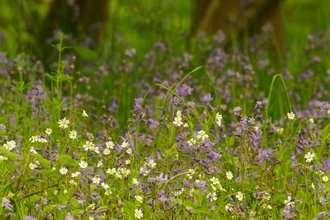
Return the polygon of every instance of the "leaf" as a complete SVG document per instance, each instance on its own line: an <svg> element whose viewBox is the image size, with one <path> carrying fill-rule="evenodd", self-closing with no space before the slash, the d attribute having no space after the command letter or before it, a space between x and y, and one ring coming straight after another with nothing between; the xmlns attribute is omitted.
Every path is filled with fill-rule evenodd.
<svg viewBox="0 0 330 220"><path fill-rule="evenodd" d="M60 156L59 157L59 161L62 165L65 164L63 165L68 165L76 167L79 166L79 162L71 157L72 156L66 155L62 155Z"/></svg>
<svg viewBox="0 0 330 220"><path fill-rule="evenodd" d="M77 54L77 55L83 59L91 61L95 61L100 57L97 54L97 53L90 49L86 47L80 46L75 46L73 47Z"/></svg>
<svg viewBox="0 0 330 220"><path fill-rule="evenodd" d="M18 155L18 154L11 152L7 150L3 147L0 147L0 153L4 156L10 159L11 160L16 160L16 159Z"/></svg>
<svg viewBox="0 0 330 220"><path fill-rule="evenodd" d="M44 176L48 178L52 178L60 176L60 174L58 170L40 170L39 172L44 175Z"/></svg>
<svg viewBox="0 0 330 220"><path fill-rule="evenodd" d="M35 154L31 154L32 157L37 159L42 165L44 167L47 169L51 169L51 162L44 158L39 154L37 153L33 153Z"/></svg>
<svg viewBox="0 0 330 220"><path fill-rule="evenodd" d="M234 145L235 141L235 136L231 136L229 140L229 145L230 147Z"/></svg>
<svg viewBox="0 0 330 220"><path fill-rule="evenodd" d="M329 137L330 131L330 124L329 124L323 128L322 133L322 140L324 141Z"/></svg>

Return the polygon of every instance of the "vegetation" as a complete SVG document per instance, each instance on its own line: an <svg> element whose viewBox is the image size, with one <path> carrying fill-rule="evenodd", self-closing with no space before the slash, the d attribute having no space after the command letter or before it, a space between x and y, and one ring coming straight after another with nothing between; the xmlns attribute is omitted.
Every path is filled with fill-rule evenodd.
<svg viewBox="0 0 330 220"><path fill-rule="evenodd" d="M300 29L301 20L311 8L311 1L302 1L298 12L292 11L286 23L288 45L284 55L274 56L273 31L265 27L260 34L240 42L220 32L210 37L200 35L193 39L187 50L188 12L179 15L168 5L161 6L157 12L172 15L161 21L170 23L163 26L153 22L154 5L145 6L146 13L137 6L131 10L125 10L129 1L113 1L112 16L117 16L118 23L109 23L109 29L117 34L108 34L102 49L92 50L82 43L74 44L62 34L56 35L53 44L55 55L47 67L26 51L20 54L18 47L6 37L15 32L6 31L0 50L1 109L0 122L0 217L6 219L238 219L329 219L330 121L329 84L330 77L329 48L330 32L323 20L317 19L305 29ZM230 38L233 44L229 49L224 49L224 38ZM22 36L29 40L29 34L25 31ZM131 17L136 17L135 27ZM289 8L293 1L287 2ZM120 22L130 24L122 26Z"/></svg>

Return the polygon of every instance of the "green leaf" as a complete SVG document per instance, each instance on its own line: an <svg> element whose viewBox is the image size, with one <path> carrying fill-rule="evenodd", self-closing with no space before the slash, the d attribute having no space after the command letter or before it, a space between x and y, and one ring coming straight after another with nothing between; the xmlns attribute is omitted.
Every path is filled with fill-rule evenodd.
<svg viewBox="0 0 330 220"><path fill-rule="evenodd" d="M229 145L230 147L234 145L235 141L235 136L231 136L229 140Z"/></svg>
<svg viewBox="0 0 330 220"><path fill-rule="evenodd" d="M51 169L51 162L44 158L39 154L37 153L33 153L35 154L31 154L31 157L36 158L42 165L44 167L47 169Z"/></svg>
<svg viewBox="0 0 330 220"><path fill-rule="evenodd" d="M62 165L65 164L63 165L68 165L76 167L79 166L79 162L71 157L72 156L66 155L62 155L60 156L59 157L59 161Z"/></svg>
<svg viewBox="0 0 330 220"><path fill-rule="evenodd" d="M18 155L18 154L11 152L7 150L3 147L0 147L0 151L1 155L2 155L10 159L11 160L16 160L16 159Z"/></svg>
<svg viewBox="0 0 330 220"><path fill-rule="evenodd" d="M322 133L322 140L324 141L329 137L330 131L330 124L329 124L323 128Z"/></svg>
<svg viewBox="0 0 330 220"><path fill-rule="evenodd" d="M60 174L58 170L40 170L39 172L44 175L44 176L48 178L52 178L60 176Z"/></svg>
<svg viewBox="0 0 330 220"><path fill-rule="evenodd" d="M95 61L100 57L97 54L97 53L90 49L86 47L80 46L75 46L73 47L77 54L77 55L83 59L91 61Z"/></svg>

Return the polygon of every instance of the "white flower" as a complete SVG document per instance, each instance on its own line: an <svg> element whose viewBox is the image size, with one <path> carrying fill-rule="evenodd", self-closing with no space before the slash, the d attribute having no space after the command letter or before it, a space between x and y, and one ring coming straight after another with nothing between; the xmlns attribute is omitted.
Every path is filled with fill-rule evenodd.
<svg viewBox="0 0 330 220"><path fill-rule="evenodd" d="M135 211L134 215L137 219L141 219L143 216L143 214L142 209L135 209Z"/></svg>
<svg viewBox="0 0 330 220"><path fill-rule="evenodd" d="M283 128L277 128L276 131L278 134L282 134L284 130Z"/></svg>
<svg viewBox="0 0 330 220"><path fill-rule="evenodd" d="M72 130L71 132L70 130L69 137L69 138L73 140L77 138L77 131L76 130Z"/></svg>
<svg viewBox="0 0 330 220"><path fill-rule="evenodd" d="M109 141L104 144L106 144L106 148L111 149L113 149L114 145L115 144L111 141Z"/></svg>
<svg viewBox="0 0 330 220"><path fill-rule="evenodd" d="M86 141L86 142L83 146L83 147L85 151L92 150L94 149L94 144L90 141Z"/></svg>
<svg viewBox="0 0 330 220"><path fill-rule="evenodd" d="M294 203L295 205L294 201L291 196L288 196L287 200L284 201L285 205L288 206L294 207Z"/></svg>
<svg viewBox="0 0 330 220"><path fill-rule="evenodd" d="M323 182L328 182L329 180L328 176L323 176L322 179Z"/></svg>
<svg viewBox="0 0 330 220"><path fill-rule="evenodd" d="M100 177L95 176L95 177L92 178L92 181L93 183L98 185L100 182L101 181Z"/></svg>
<svg viewBox="0 0 330 220"><path fill-rule="evenodd" d="M233 209L231 204L227 204L225 207L225 209L227 212L231 212Z"/></svg>
<svg viewBox="0 0 330 220"><path fill-rule="evenodd" d="M29 153L34 154L36 154L37 153L33 146L31 147L30 148Z"/></svg>
<svg viewBox="0 0 330 220"><path fill-rule="evenodd" d="M38 165L33 163L30 163L29 165L30 169L34 170L35 169L39 166Z"/></svg>
<svg viewBox="0 0 330 220"><path fill-rule="evenodd" d="M66 167L63 167L58 171L63 175L67 174L68 170Z"/></svg>
<svg viewBox="0 0 330 220"><path fill-rule="evenodd" d="M103 167L103 162L101 161L99 161L97 165L98 168Z"/></svg>
<svg viewBox="0 0 330 220"><path fill-rule="evenodd" d="M125 160L125 164L128 165L130 164L130 159L126 159L128 160Z"/></svg>
<svg viewBox="0 0 330 220"><path fill-rule="evenodd" d="M156 164L153 159L150 159L149 162L146 163L147 166L151 168L155 168L156 166Z"/></svg>
<svg viewBox="0 0 330 220"><path fill-rule="evenodd" d="M294 120L295 118L295 114L292 112L288 113L287 112L287 116L290 120Z"/></svg>
<svg viewBox="0 0 330 220"><path fill-rule="evenodd" d="M140 203L144 202L143 201L143 196L137 195L136 194L135 199Z"/></svg>
<svg viewBox="0 0 330 220"><path fill-rule="evenodd" d="M60 128L64 128L62 129L68 128L68 126L70 122L68 119L64 118L62 119L58 122Z"/></svg>
<svg viewBox="0 0 330 220"><path fill-rule="evenodd" d="M233 176L232 172L228 171L227 173L226 171L226 176L228 180L232 180Z"/></svg>
<svg viewBox="0 0 330 220"><path fill-rule="evenodd" d="M236 198L239 200L237 201L242 201L244 197L244 194L243 193L239 191L236 196Z"/></svg>
<svg viewBox="0 0 330 220"><path fill-rule="evenodd" d="M208 139L208 136L205 131L201 130L199 131L198 132L197 138L200 139L202 139L203 142L207 137Z"/></svg>
<svg viewBox="0 0 330 220"><path fill-rule="evenodd" d="M328 109L327 111L327 115L328 113L330 116L330 109Z"/></svg>
<svg viewBox="0 0 330 220"><path fill-rule="evenodd" d="M128 142L126 141L124 141L121 145L122 148L127 148L128 146Z"/></svg>
<svg viewBox="0 0 330 220"><path fill-rule="evenodd" d="M107 190L111 187L109 185L102 182L101 185L105 190Z"/></svg>
<svg viewBox="0 0 330 220"><path fill-rule="evenodd" d="M7 141L7 143L3 145L6 149L6 150L10 151L16 147L16 142L14 141Z"/></svg>
<svg viewBox="0 0 330 220"><path fill-rule="evenodd" d="M87 113L86 113L84 109L82 115L84 117L89 117Z"/></svg>
<svg viewBox="0 0 330 220"><path fill-rule="evenodd" d="M310 118L308 121L313 124L314 122L313 118Z"/></svg>
<svg viewBox="0 0 330 220"><path fill-rule="evenodd" d="M179 127L183 125L182 118L180 117L175 117L173 123L175 126Z"/></svg>
<svg viewBox="0 0 330 220"><path fill-rule="evenodd" d="M115 174L116 173L116 169L114 168L110 168L112 169L108 168L106 172L111 175Z"/></svg>
<svg viewBox="0 0 330 220"><path fill-rule="evenodd" d="M221 127L222 121L222 114L221 116L218 112L216 115L215 121L218 126Z"/></svg>
<svg viewBox="0 0 330 220"><path fill-rule="evenodd" d="M132 153L132 149L130 148L129 147L126 151L127 154L131 154Z"/></svg>
<svg viewBox="0 0 330 220"><path fill-rule="evenodd" d="M305 158L307 163L308 163L312 162L314 157L315 157L315 154L310 152L309 152L303 157Z"/></svg>
<svg viewBox="0 0 330 220"><path fill-rule="evenodd" d="M103 155L109 155L110 153L110 149L107 148L103 150Z"/></svg>
<svg viewBox="0 0 330 220"><path fill-rule="evenodd" d="M135 178L132 179L132 184L134 185L138 185L139 183L137 179Z"/></svg>
<svg viewBox="0 0 330 220"><path fill-rule="evenodd" d="M80 168L85 169L86 167L87 169L88 163L82 160L81 160L79 164Z"/></svg>
<svg viewBox="0 0 330 220"><path fill-rule="evenodd" d="M192 138L187 141L187 142L189 146L193 146L198 142L193 138Z"/></svg>
<svg viewBox="0 0 330 220"><path fill-rule="evenodd" d="M219 179L218 179L214 177L213 177L209 180L215 185L219 185L220 184Z"/></svg>
<svg viewBox="0 0 330 220"><path fill-rule="evenodd" d="M46 134L49 135L52 133L52 129L51 128L47 128L45 131Z"/></svg>
<svg viewBox="0 0 330 220"><path fill-rule="evenodd" d="M0 162L8 160L8 158L4 156L0 155Z"/></svg>
<svg viewBox="0 0 330 220"><path fill-rule="evenodd" d="M82 174L78 171L79 172L72 173L71 176L73 178L77 177L81 175Z"/></svg>

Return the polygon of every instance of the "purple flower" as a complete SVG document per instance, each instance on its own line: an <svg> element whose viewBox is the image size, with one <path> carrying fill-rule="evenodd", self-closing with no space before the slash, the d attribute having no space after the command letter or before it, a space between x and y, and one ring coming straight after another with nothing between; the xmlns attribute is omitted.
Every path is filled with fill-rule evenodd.
<svg viewBox="0 0 330 220"><path fill-rule="evenodd" d="M142 100L143 102L142 98L139 98L135 99L135 102L133 108L134 108L131 112L134 114L138 113L142 108L141 106L142 104Z"/></svg>
<svg viewBox="0 0 330 220"><path fill-rule="evenodd" d="M206 95L201 98L201 100L203 103L207 103L211 101L212 99L213 101L213 99L210 93L207 93Z"/></svg>
<svg viewBox="0 0 330 220"><path fill-rule="evenodd" d="M321 161L321 163L323 167L324 168L320 168L320 170L321 170L326 173L327 173L330 168L330 161L327 157L326 161Z"/></svg>
<svg viewBox="0 0 330 220"><path fill-rule="evenodd" d="M193 89L185 84L184 84L180 86L176 91L177 94L182 97L189 95L192 93Z"/></svg>

